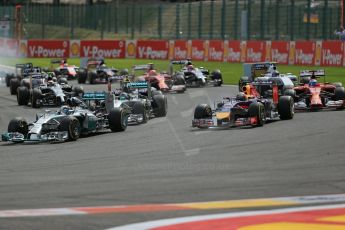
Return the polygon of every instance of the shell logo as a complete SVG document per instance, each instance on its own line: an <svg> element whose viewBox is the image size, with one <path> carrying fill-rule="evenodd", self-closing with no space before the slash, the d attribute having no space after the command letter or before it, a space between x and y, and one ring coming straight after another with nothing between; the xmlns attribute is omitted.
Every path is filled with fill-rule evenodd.
<svg viewBox="0 0 345 230"><path fill-rule="evenodd" d="M26 58L27 54L27 45L23 42L22 41L19 48L20 56L25 56Z"/></svg>
<svg viewBox="0 0 345 230"><path fill-rule="evenodd" d="M79 56L79 48L80 48L78 43L77 42L73 42L70 49L72 55L75 56Z"/></svg>
<svg viewBox="0 0 345 230"><path fill-rule="evenodd" d="M132 42L130 42L127 46L127 55L133 57L134 57L136 53L136 47L134 43Z"/></svg>

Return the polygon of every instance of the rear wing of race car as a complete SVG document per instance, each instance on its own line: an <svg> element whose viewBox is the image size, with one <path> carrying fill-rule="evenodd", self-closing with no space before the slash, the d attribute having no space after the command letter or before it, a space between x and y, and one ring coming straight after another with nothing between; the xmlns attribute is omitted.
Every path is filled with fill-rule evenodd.
<svg viewBox="0 0 345 230"><path fill-rule="evenodd" d="M176 65L184 66L188 64L189 63L191 63L191 60L189 59L184 59L182 60L171 60L169 64L169 74L173 74L174 70L173 71L173 66Z"/></svg>
<svg viewBox="0 0 345 230"><path fill-rule="evenodd" d="M316 77L320 77L325 76L325 71L324 69L320 69L318 70L301 70L300 73L300 77L309 77L307 76L311 77L313 75Z"/></svg>
<svg viewBox="0 0 345 230"><path fill-rule="evenodd" d="M33 68L33 64L31 63L26 63L22 64L16 64L15 67L15 72L17 75L26 74L30 72L31 72L31 71Z"/></svg>
<svg viewBox="0 0 345 230"><path fill-rule="evenodd" d="M148 88L150 87L149 83L145 81L146 82L130 82L122 83L126 86L131 89L139 89Z"/></svg>
<svg viewBox="0 0 345 230"><path fill-rule="evenodd" d="M33 64L31 63L25 63L23 64L17 64L16 63L15 68L33 68Z"/></svg>
<svg viewBox="0 0 345 230"><path fill-rule="evenodd" d="M144 64L140 65L135 65L132 67L132 71L134 71L145 70L143 71L150 69L151 65L149 64Z"/></svg>
<svg viewBox="0 0 345 230"><path fill-rule="evenodd" d="M189 63L190 62L192 61L190 59L186 59L184 60L172 60L171 59L170 64L175 65L185 65Z"/></svg>
<svg viewBox="0 0 345 230"><path fill-rule="evenodd" d="M80 65L81 68L86 68L90 65L98 65L102 62L104 62L104 59L102 58L81 58Z"/></svg>
<svg viewBox="0 0 345 230"><path fill-rule="evenodd" d="M89 101L96 101L105 100L107 95L107 93L103 91L101 92L87 92L83 94L82 99L82 100L86 102Z"/></svg>
<svg viewBox="0 0 345 230"><path fill-rule="evenodd" d="M59 64L63 62L64 61L68 62L67 61L66 59L53 59L52 61L51 59L51 64Z"/></svg>

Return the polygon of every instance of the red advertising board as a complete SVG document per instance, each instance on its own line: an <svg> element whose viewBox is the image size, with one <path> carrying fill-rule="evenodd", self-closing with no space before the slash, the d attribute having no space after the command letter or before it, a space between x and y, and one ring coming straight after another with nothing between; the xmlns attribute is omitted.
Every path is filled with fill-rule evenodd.
<svg viewBox="0 0 345 230"><path fill-rule="evenodd" d="M136 53L136 57L140 59L161 59L163 60L168 59L169 46L169 42L166 40L138 40L137 42Z"/></svg>
<svg viewBox="0 0 345 230"><path fill-rule="evenodd" d="M241 60L241 41L237 40L235 42L235 40L233 41L229 41L228 50L228 56L227 61L230 62L240 62Z"/></svg>
<svg viewBox="0 0 345 230"><path fill-rule="evenodd" d="M27 55L28 57L47 58L65 58L69 57L69 40L28 40L27 43Z"/></svg>
<svg viewBox="0 0 345 230"><path fill-rule="evenodd" d="M285 41L272 41L271 44L271 61L276 62L280 64L288 64L289 60L289 46L290 48L289 42Z"/></svg>
<svg viewBox="0 0 345 230"><path fill-rule="evenodd" d="M80 42L80 57L104 58L124 58L125 56L125 41L123 40L104 40L100 41L94 40L83 40L81 41Z"/></svg>
<svg viewBox="0 0 345 230"><path fill-rule="evenodd" d="M174 43L173 55L173 59L180 60L189 58L188 57L188 41L184 40L175 40Z"/></svg>
<svg viewBox="0 0 345 230"><path fill-rule="evenodd" d="M247 41L246 48L246 55L245 62L260 62L265 61L265 42L263 41Z"/></svg>
<svg viewBox="0 0 345 230"><path fill-rule="evenodd" d="M191 58L192 60L203 61L205 57L205 48L204 41L202 40L192 40L191 43Z"/></svg>
<svg viewBox="0 0 345 230"><path fill-rule="evenodd" d="M224 47L224 41L220 40L210 40L208 44L208 61L223 61Z"/></svg>
<svg viewBox="0 0 345 230"><path fill-rule="evenodd" d="M343 58L344 52L344 43L340 41L324 41L322 42L321 55L321 65L324 66L341 66L343 62L344 56ZM316 54L317 56L317 51Z"/></svg>
<svg viewBox="0 0 345 230"><path fill-rule="evenodd" d="M294 64L297 65L314 65L315 53L315 42L313 41L296 41L295 44L295 55Z"/></svg>

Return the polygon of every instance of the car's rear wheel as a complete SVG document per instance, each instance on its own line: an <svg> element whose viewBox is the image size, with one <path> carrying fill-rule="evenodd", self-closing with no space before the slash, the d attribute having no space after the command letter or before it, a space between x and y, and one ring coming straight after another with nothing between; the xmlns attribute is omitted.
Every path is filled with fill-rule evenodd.
<svg viewBox="0 0 345 230"><path fill-rule="evenodd" d="M77 74L77 79L79 84L83 84L86 83L87 73L85 70L79 70L79 72Z"/></svg>
<svg viewBox="0 0 345 230"><path fill-rule="evenodd" d="M20 83L18 78L12 78L10 81L10 91L11 95L16 95L17 91L17 89L20 85Z"/></svg>
<svg viewBox="0 0 345 230"><path fill-rule="evenodd" d="M41 90L37 89L33 89L31 93L31 106L34 108L39 108L41 107L41 103L40 101L42 98L42 94Z"/></svg>
<svg viewBox="0 0 345 230"><path fill-rule="evenodd" d="M17 93L17 99L18 105L28 105L28 104L30 97L30 93L29 89L24 86L20 86L19 88L18 86Z"/></svg>

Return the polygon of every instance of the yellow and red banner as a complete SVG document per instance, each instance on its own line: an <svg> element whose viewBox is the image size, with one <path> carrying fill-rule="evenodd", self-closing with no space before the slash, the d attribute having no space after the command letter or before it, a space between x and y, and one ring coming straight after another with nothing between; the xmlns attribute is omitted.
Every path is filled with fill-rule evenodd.
<svg viewBox="0 0 345 230"><path fill-rule="evenodd" d="M7 57L51 58L81 58L85 57L104 58L124 58L153 59L165 60L172 59L179 60L188 58L197 61L210 61L235 63L244 62L253 62L274 61L281 64L300 65L333 66L345 66L345 42L335 40L317 41L251 41L229 40L20 40L0 38L0 56Z"/></svg>

